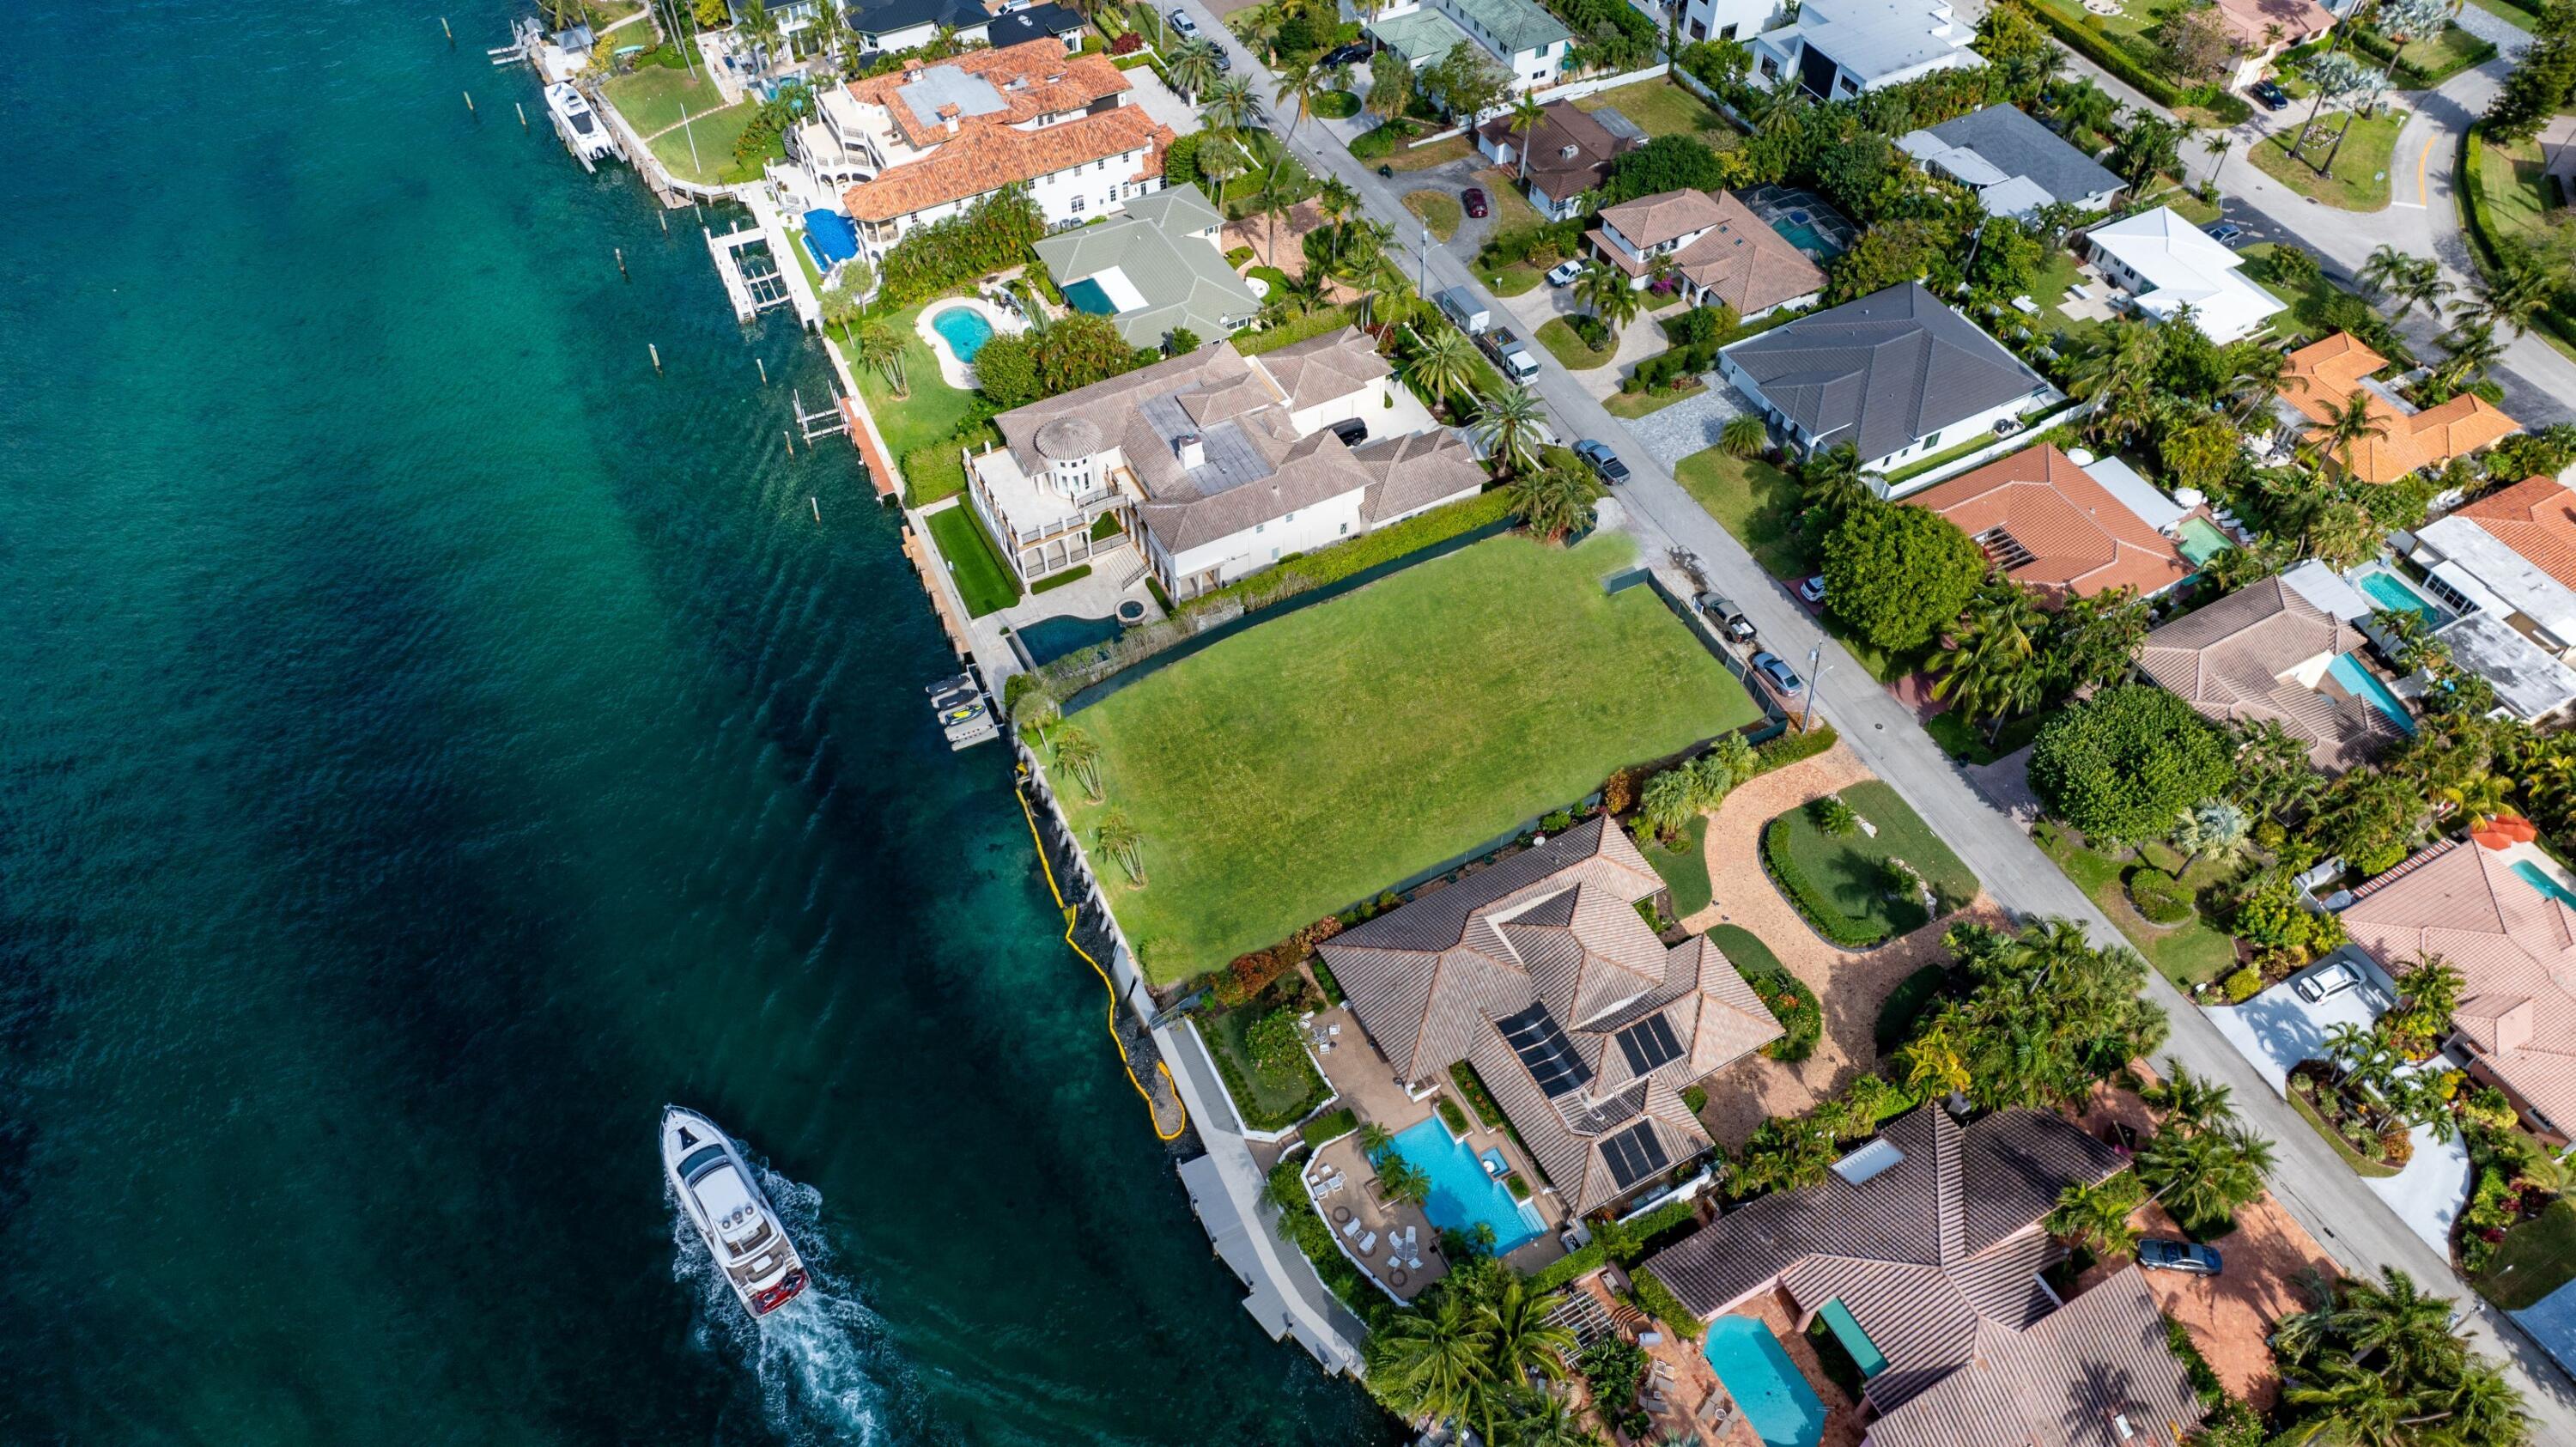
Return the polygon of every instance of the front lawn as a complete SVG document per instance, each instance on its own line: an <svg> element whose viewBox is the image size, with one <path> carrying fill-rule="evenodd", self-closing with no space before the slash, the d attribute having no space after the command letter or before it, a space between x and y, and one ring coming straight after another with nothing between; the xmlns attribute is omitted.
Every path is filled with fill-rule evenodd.
<svg viewBox="0 0 2576 1447"><path fill-rule="evenodd" d="M1674 918L1685 919L1711 902L1712 888L1706 862L1705 843L1708 815L1695 815L1679 838L1679 848L1668 848L1650 836L1639 841L1640 849L1670 893Z"/></svg>
<svg viewBox="0 0 2576 1447"><path fill-rule="evenodd" d="M1797 483L1785 472L1765 461L1738 459L1714 447L1684 458L1674 471L1678 481L1774 578L1801 578L1813 572L1811 555L1797 525L1803 507Z"/></svg>
<svg viewBox="0 0 2576 1447"><path fill-rule="evenodd" d="M1245 1007L1195 1018L1247 1127L1259 1131L1282 1130L1318 1106L1329 1089L1302 1050L1288 1068L1266 1068L1255 1059L1246 1036L1262 1012L1258 1007Z"/></svg>
<svg viewBox="0 0 2576 1447"><path fill-rule="evenodd" d="M1779 817L1765 830L1765 857L1778 875L1784 853L1789 876L1778 880L1787 895L1830 941L1846 944L1871 944L1921 928L1929 919L1918 896L1896 887L1890 861L1903 860L1928 883L1943 903L1963 906L1979 889L1975 875L1884 781L1866 780L1840 789L1839 797L1876 831L1858 828L1845 835L1829 834L1818 820L1819 809L1806 804Z"/></svg>
<svg viewBox="0 0 2576 1447"><path fill-rule="evenodd" d="M1383 158L1383 163L1400 172L1428 169L1466 158L1474 153L1471 142L1465 133L1418 147L1400 146Z"/></svg>
<svg viewBox="0 0 2576 1447"><path fill-rule="evenodd" d="M1361 106L1360 98L1351 91L1327 91L1314 100L1311 115L1323 119L1344 119L1356 114Z"/></svg>
<svg viewBox="0 0 2576 1447"><path fill-rule="evenodd" d="M626 75L610 77L599 84L602 92L639 135L648 137L683 120L683 116L702 117L725 107L724 100L702 68L695 71L674 67L646 66ZM728 140L725 155L731 154Z"/></svg>
<svg viewBox="0 0 2576 1447"><path fill-rule="evenodd" d="M1464 217L1461 202L1443 192L1425 189L1410 192L1401 197L1404 207L1426 224L1435 240L1445 243L1455 234Z"/></svg>
<svg viewBox="0 0 2576 1447"><path fill-rule="evenodd" d="M1515 262L1496 271L1478 270L1478 279L1498 298L1507 298L1522 295L1536 288L1543 279L1542 271L1525 263Z"/></svg>
<svg viewBox="0 0 2576 1447"><path fill-rule="evenodd" d="M2029 713L2007 721L1998 732L1990 720L1971 724L1953 710L1938 714L1924 724L1925 731L1948 754L1973 765L1987 766L2031 743L2049 714Z"/></svg>
<svg viewBox="0 0 2576 1447"><path fill-rule="evenodd" d="M1129 889L1105 856L1099 861L1115 913L1153 981L1170 982L1216 966L1486 843L1523 822L1582 798L1616 768L1661 758L1759 717L1752 700L1650 588L1604 592L1602 578L1634 562L1631 543L1607 532L1567 551L1511 534L1408 568L1347 596L1271 619L1120 690L1071 718L1099 745L1105 794L1142 832L1147 885ZM1058 768L1056 785L1086 838L1103 807Z"/></svg>
<svg viewBox="0 0 2576 1447"><path fill-rule="evenodd" d="M945 297L899 311L882 319L904 341L903 368L909 394L899 399L884 376L874 368L852 367L863 399L890 453L898 459L925 444L947 441L965 423L975 395L946 385L935 356L920 336L915 322L925 308L944 305Z"/></svg>
<svg viewBox="0 0 2576 1447"><path fill-rule="evenodd" d="M980 617L1011 605L1021 596L1016 574L1002 561L981 521L969 505L962 502L927 515L926 525L971 616Z"/></svg>
<svg viewBox="0 0 2576 1447"><path fill-rule="evenodd" d="M2195 984L2212 984L2234 969L2236 962L2233 938L2201 916L2171 929L2147 922L2130 903L2123 878L2130 863L2089 847L2077 835L2050 821L2034 828L2032 837L2070 879L2111 918L2152 966L2188 995ZM2225 877L2219 869L2203 861L2188 868L2181 878L2196 891L2215 886Z"/></svg>
<svg viewBox="0 0 2576 1447"><path fill-rule="evenodd" d="M1589 112L1612 107L1651 136L1690 135L1722 151L1741 144L1741 137L1723 115L1680 86L1660 78L1630 84L1576 100L1577 108Z"/></svg>
<svg viewBox="0 0 2576 1447"><path fill-rule="evenodd" d="M2510 1228L2503 1241L2496 1246L2487 1271L2473 1278L2473 1284L2495 1305L2510 1310L2525 1310L2576 1277L2576 1202L2563 1197L2548 1205L2539 1216Z"/></svg>
<svg viewBox="0 0 2576 1447"><path fill-rule="evenodd" d="M2300 157L2293 159L2288 148L2297 141L2303 127L2293 125L2253 143L2247 153L2262 172L2321 204L2351 211L2375 211L2387 206L2390 196L2389 168L2396 138L2406 118L2406 112L2383 109L2379 114L2354 121L2339 151L2333 150L2335 133L2346 112L2329 112L2319 117L2317 127ZM2322 176L2316 168L2332 152L2332 170Z"/></svg>
<svg viewBox="0 0 2576 1447"><path fill-rule="evenodd" d="M701 184L735 184L759 177L764 159L784 157L783 141L773 139L769 152L737 162L734 153L736 143L758 114L759 107L747 102L691 119L686 125L662 132L647 142L656 157L677 177Z"/></svg>
<svg viewBox="0 0 2576 1447"><path fill-rule="evenodd" d="M1608 364L1617 354L1616 338L1608 346L1595 350L1575 333L1567 318L1557 315L1536 328L1535 337L1559 362L1570 370L1588 370Z"/></svg>
<svg viewBox="0 0 2576 1447"><path fill-rule="evenodd" d="M1687 386L1654 388L1648 391L1615 393L1602 404L1611 415L1631 420L1649 415L1675 403L1700 394L1705 388L1694 376Z"/></svg>
<svg viewBox="0 0 2576 1447"><path fill-rule="evenodd" d="M2493 58L2498 50L2492 43L2471 34L2453 22L2434 37L2411 41L2399 51L2399 61L2414 68L2436 86L2462 70Z"/></svg>

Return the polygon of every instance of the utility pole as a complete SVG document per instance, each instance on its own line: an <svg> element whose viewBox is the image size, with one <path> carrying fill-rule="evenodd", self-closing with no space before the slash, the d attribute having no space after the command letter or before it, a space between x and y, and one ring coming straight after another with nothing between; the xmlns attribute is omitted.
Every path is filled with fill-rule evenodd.
<svg viewBox="0 0 2576 1447"><path fill-rule="evenodd" d="M1429 294L1427 283L1428 250L1430 243L1427 220L1421 223L1419 240L1420 252L1420 277L1417 290L1427 298Z"/></svg>
<svg viewBox="0 0 2576 1447"><path fill-rule="evenodd" d="M1810 667L1807 685L1808 690L1806 706L1801 718L1800 733L1806 732L1811 722L1817 695L1820 691L1822 672L1818 667L1821 654L1821 641L1811 648L1809 661Z"/></svg>

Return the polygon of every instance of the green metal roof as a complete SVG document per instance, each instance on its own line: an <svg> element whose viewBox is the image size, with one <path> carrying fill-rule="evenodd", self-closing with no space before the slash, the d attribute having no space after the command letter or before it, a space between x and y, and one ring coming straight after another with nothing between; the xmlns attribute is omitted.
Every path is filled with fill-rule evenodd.
<svg viewBox="0 0 2576 1447"><path fill-rule="evenodd" d="M1367 28L1385 45L1403 55L1409 64L1418 67L1434 63L1446 56L1459 43L1476 44L1473 38L1445 16L1425 9L1375 21Z"/></svg>
<svg viewBox="0 0 2576 1447"><path fill-rule="evenodd" d="M1444 0L1445 7L1457 13L1471 33L1479 30L1492 39L1506 62L1517 52L1542 50L1553 44L1572 39L1567 25L1530 0Z"/></svg>

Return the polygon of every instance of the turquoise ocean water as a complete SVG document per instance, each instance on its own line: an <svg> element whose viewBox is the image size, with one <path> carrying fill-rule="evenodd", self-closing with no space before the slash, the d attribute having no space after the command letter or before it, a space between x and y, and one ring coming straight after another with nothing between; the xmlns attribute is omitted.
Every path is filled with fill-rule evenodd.
<svg viewBox="0 0 2576 1447"><path fill-rule="evenodd" d="M950 756L918 692L946 663L929 614L845 447L786 453L787 384L821 395L821 358L784 319L738 330L687 212L669 230L622 170L585 179L546 132L516 125L531 78L485 65L510 12L487 2L446 12L404 4L35 3L11 10L0 294L0 1411L0 1442L101 1444L990 1442L1337 1443L1381 1440L1390 1424L1243 1315L1101 1033L1099 986L1064 949L996 747ZM701 1273L661 1187L652 1127L668 1100L706 1108L767 1157L826 1283L756 1336Z"/></svg>

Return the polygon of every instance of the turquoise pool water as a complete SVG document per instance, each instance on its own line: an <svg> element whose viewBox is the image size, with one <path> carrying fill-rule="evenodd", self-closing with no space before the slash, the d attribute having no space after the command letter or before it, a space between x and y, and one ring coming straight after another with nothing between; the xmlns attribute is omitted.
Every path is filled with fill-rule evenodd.
<svg viewBox="0 0 2576 1447"><path fill-rule="evenodd" d="M970 307L956 306L934 314L929 321L932 329L945 339L961 362L971 363L984 344L994 335L991 325L980 312Z"/></svg>
<svg viewBox="0 0 2576 1447"><path fill-rule="evenodd" d="M2571 893L2533 862L2525 860L2512 865L2513 872L2538 891L2572 907L2576 907L2576 893Z"/></svg>
<svg viewBox="0 0 2576 1447"><path fill-rule="evenodd" d="M2329 674L2349 692L2368 701L2400 728L2411 735L2415 730L2415 723L2402 701L2375 675L2350 654L2337 655L2329 667Z"/></svg>
<svg viewBox="0 0 2576 1447"><path fill-rule="evenodd" d="M1837 253L1838 249L1826 236L1809 223L1783 219L1772 222L1772 229L1793 245L1812 254L1829 257Z"/></svg>
<svg viewBox="0 0 2576 1447"><path fill-rule="evenodd" d="M1758 1320L1727 1315L1710 1324L1704 1346L1705 1357L1767 1447L1817 1447L1826 1415L1823 1405L1771 1331Z"/></svg>
<svg viewBox="0 0 2576 1447"><path fill-rule="evenodd" d="M1067 304L1080 311L1101 316L1114 316L1118 310L1096 279L1086 278L1062 288Z"/></svg>
<svg viewBox="0 0 2576 1447"><path fill-rule="evenodd" d="M1505 1184L1489 1176L1473 1148L1453 1138L1435 1115L1393 1137L1392 1148L1429 1177L1432 1189L1424 1211L1435 1228L1470 1232L1479 1222L1493 1228L1496 1254L1505 1253L1543 1234L1546 1224L1533 1208L1514 1200Z"/></svg>
<svg viewBox="0 0 2576 1447"><path fill-rule="evenodd" d="M2357 581L2358 588L2379 607L2395 611L2409 611L2417 614L2429 628L2447 621L2443 612L2396 576L2383 570L2374 569L2361 575Z"/></svg>
<svg viewBox="0 0 2576 1447"><path fill-rule="evenodd" d="M2204 565L2210 558L2234 545L2233 540L2207 519L2195 516L2187 519L2180 526L2179 550L2194 567Z"/></svg>

